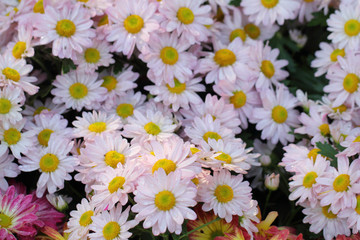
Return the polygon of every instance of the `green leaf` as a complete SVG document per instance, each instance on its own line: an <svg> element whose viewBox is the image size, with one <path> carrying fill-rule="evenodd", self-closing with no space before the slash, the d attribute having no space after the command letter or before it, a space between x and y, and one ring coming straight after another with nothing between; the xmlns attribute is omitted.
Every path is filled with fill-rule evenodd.
<svg viewBox="0 0 360 240"><path fill-rule="evenodd" d="M230 3L231 4L229 5L240 6L241 0L231 0Z"/></svg>
<svg viewBox="0 0 360 240"><path fill-rule="evenodd" d="M324 15L323 11L319 11L321 12L316 12L312 14L315 17L309 22L308 22L307 26L311 27L318 26L326 27L327 25L326 20L329 18L325 15Z"/></svg>
<svg viewBox="0 0 360 240"><path fill-rule="evenodd" d="M76 67L72 60L70 59L65 58L64 60L63 58L62 65L62 70L63 74L65 74L69 72L69 71L73 69L73 70L77 68Z"/></svg>
<svg viewBox="0 0 360 240"><path fill-rule="evenodd" d="M325 143L317 142L316 144L317 148L319 148L320 149L319 154L320 154L331 159L336 161L337 159L335 155L339 153L338 152L333 146L328 143L324 142Z"/></svg>

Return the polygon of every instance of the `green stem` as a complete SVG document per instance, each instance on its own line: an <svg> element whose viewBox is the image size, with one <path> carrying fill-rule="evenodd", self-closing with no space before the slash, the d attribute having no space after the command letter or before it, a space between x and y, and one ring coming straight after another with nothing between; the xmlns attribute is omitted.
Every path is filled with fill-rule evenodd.
<svg viewBox="0 0 360 240"><path fill-rule="evenodd" d="M273 191L269 190L267 195L264 207L263 212L263 216L265 216L267 207L271 194L271 192Z"/></svg>
<svg viewBox="0 0 360 240"><path fill-rule="evenodd" d="M128 199L131 204L134 205L136 204L132 197L129 195L128 194Z"/></svg>
<svg viewBox="0 0 360 240"><path fill-rule="evenodd" d="M47 73L49 79L52 75L41 61L34 56L31 58L31 59L37 63L41 68L43 71Z"/></svg>
<svg viewBox="0 0 360 240"><path fill-rule="evenodd" d="M169 238L169 236L165 233L166 234L162 234L162 238L165 240L168 240Z"/></svg>
<svg viewBox="0 0 360 240"><path fill-rule="evenodd" d="M217 218L211 221L196 228L186 233L179 237L179 240L183 238L196 231L200 230L200 229L209 225L220 220L222 218L217 217Z"/></svg>

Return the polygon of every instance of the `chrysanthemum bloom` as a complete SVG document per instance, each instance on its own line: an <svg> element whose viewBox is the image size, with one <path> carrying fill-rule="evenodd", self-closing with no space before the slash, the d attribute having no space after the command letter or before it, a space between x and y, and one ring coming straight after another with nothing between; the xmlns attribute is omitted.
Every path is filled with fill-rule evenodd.
<svg viewBox="0 0 360 240"><path fill-rule="evenodd" d="M12 124L15 124L22 119L20 102L21 103L23 103L24 99L24 97L23 93L20 88L17 88L9 86L2 89L0 89L0 121L3 125L3 127L9 127L11 123Z"/></svg>
<svg viewBox="0 0 360 240"><path fill-rule="evenodd" d="M34 50L33 46L34 44L32 41L33 33L32 35L32 30L30 27L26 27L22 25L18 25L18 34L7 46L8 50L6 51L10 51L13 57L17 59L25 58L26 57L30 57L34 56Z"/></svg>
<svg viewBox="0 0 360 240"><path fill-rule="evenodd" d="M350 134L346 137L344 141L340 143L340 145L346 148L346 149L341 152L341 154L345 154L348 157L353 156L356 154L360 153L360 128L355 128L351 130Z"/></svg>
<svg viewBox="0 0 360 240"><path fill-rule="evenodd" d="M72 2L72 4L81 4L83 8L89 9L89 10L91 17L102 15L103 15L106 9L113 6L113 1L103 0L71 0Z"/></svg>
<svg viewBox="0 0 360 240"><path fill-rule="evenodd" d="M48 114L63 114L66 110L65 104L55 104L52 102L52 98L49 97L48 99L47 97L44 103L41 101L37 99L34 101L33 106L27 105L25 105L25 109L21 112L25 117L29 117L32 119L34 116L39 114L45 112Z"/></svg>
<svg viewBox="0 0 360 240"><path fill-rule="evenodd" d="M185 37L178 38L176 33L152 34L150 40L151 44L142 50L139 58L145 62L149 68L148 75L156 76L152 81L157 84L163 81L173 87L175 86L174 79L175 78L182 83L193 75L192 71L197 63L196 57L189 52L185 52L191 45L186 41Z"/></svg>
<svg viewBox="0 0 360 240"><path fill-rule="evenodd" d="M207 40L210 35L210 31L206 27L206 25L210 25L214 23L210 15L211 7L207 5L204 5L205 0L164 0L159 8L159 12L162 16L163 19L160 22L161 27L165 29L168 32L177 32L178 37L181 35L185 36L188 42L191 44L207 41Z"/></svg>
<svg viewBox="0 0 360 240"><path fill-rule="evenodd" d="M0 182L0 190L2 191L6 191L7 188L8 190L9 185L6 178L14 178L21 173L20 172L20 171L17 164L14 162L14 158L13 155L9 154L9 151L7 150L1 155L0 156L0 177L1 175Z"/></svg>
<svg viewBox="0 0 360 240"><path fill-rule="evenodd" d="M20 162L21 166L19 166L20 170L27 172L38 170L42 173L37 183L36 196L39 197L43 196L44 193L47 189L50 194L64 187L64 180L71 180L71 176L69 173L73 172L75 167L78 163L78 159L68 155L73 146L73 142L71 142L67 139L56 135L51 135L48 143L48 147L40 149L35 149L32 151L28 152L27 157L21 158Z"/></svg>
<svg viewBox="0 0 360 240"><path fill-rule="evenodd" d="M288 133L291 131L290 127L297 127L299 122L297 118L298 116L298 111L294 109L297 105L297 99L293 96L291 94L288 89L281 85L282 86L275 91L269 89L264 91L263 95L261 95L261 98L263 106L262 108L255 108L253 111L253 122L256 123L256 129L263 132L261 134L261 139L265 139L270 140L274 145L280 141L284 146L289 142L294 141L294 135Z"/></svg>
<svg viewBox="0 0 360 240"><path fill-rule="evenodd" d="M157 8L155 3L150 3L146 0L126 0L121 2L115 2L115 7L106 9L106 12L110 20L114 23L111 27L107 29L107 35L106 40L111 42L115 41L112 50L118 52L123 52L124 55L131 56L136 46L140 50L143 44L149 43L150 34L159 28L159 25L155 15Z"/></svg>
<svg viewBox="0 0 360 240"><path fill-rule="evenodd" d="M300 173L301 166L302 162L306 162L307 160L305 159L310 159L314 161L315 162L317 158L317 156L320 151L320 149L316 148L311 149L311 150L304 146L300 146L293 144L289 144L283 148L285 152L281 162L279 164L280 166L284 166L287 172Z"/></svg>
<svg viewBox="0 0 360 240"><path fill-rule="evenodd" d="M32 196L20 194L21 195L16 195L14 186L10 186L4 194L0 194L0 220L1 218L0 227L0 238L3 239L16 240L17 238L12 234L15 234L19 237L34 237L37 231L34 226L34 223L37 219L36 213L38 209L38 205L32 203Z"/></svg>
<svg viewBox="0 0 360 240"><path fill-rule="evenodd" d="M309 21L314 18L313 13L318 11L319 7L320 4L322 0L313 0L307 1L309 0L302 0L304 1L300 1L300 6L298 12L298 14L299 22L302 23L306 20L307 21Z"/></svg>
<svg viewBox="0 0 360 240"><path fill-rule="evenodd" d="M108 133L113 133L117 132L122 128L122 124L120 120L113 115L109 115L104 112L100 111L93 111L92 113L88 112L83 112L81 117L76 117L76 120L72 123L75 128L73 132L74 136L78 138L82 137L86 140L92 139L96 136L102 135Z"/></svg>
<svg viewBox="0 0 360 240"><path fill-rule="evenodd" d="M91 218L93 222L90 226L92 233L88 234L88 238L92 240L101 240L105 239L110 240L126 240L131 237L132 233L127 230L134 227L137 225L137 221L133 220L127 222L130 210L130 207L127 207L122 213L122 206L118 204L118 206L109 211L105 211Z"/></svg>
<svg viewBox="0 0 360 240"><path fill-rule="evenodd" d="M42 24L38 24L35 26L37 30L34 31L34 35L40 38L40 44L47 44L53 42L52 47L52 54L61 58L67 58L76 59L76 53L80 53L84 51L84 48L91 46L92 40L95 36L95 31L91 27L93 23L86 9L81 7L79 4L74 4L70 9L68 5L64 5L62 9L58 10L50 6L45 7L45 13L40 16Z"/></svg>
<svg viewBox="0 0 360 240"><path fill-rule="evenodd" d="M250 208L249 204L251 199L251 188L248 182L243 181L243 175L232 176L230 172L225 169L223 169L218 172L214 172L214 176L210 178L208 183L199 185L198 194L202 202L204 202L202 208L204 211L208 211L213 210L215 214L224 219L229 223L233 219L233 215L243 216L241 215Z"/></svg>
<svg viewBox="0 0 360 240"><path fill-rule="evenodd" d="M225 81L235 82L237 76L239 76L245 71L249 71L249 70L246 64L248 62L250 53L249 52L249 48L243 45L241 38L236 38L227 46L223 45L221 42L217 41L214 42L214 53L207 53L207 57L200 59L195 73L207 74L205 80L207 84L215 82L216 84L220 81L224 80Z"/></svg>
<svg viewBox="0 0 360 240"><path fill-rule="evenodd" d="M240 3L243 8L244 14L249 15L249 20L253 21L257 24L262 23L265 25L273 25L276 21L279 25L283 25L285 20L292 19L296 17L298 9L299 9L300 5L299 1L295 0L245 0Z"/></svg>
<svg viewBox="0 0 360 240"><path fill-rule="evenodd" d="M87 109L96 109L100 107L100 104L103 100L107 91L106 88L100 86L103 84L103 80L98 80L98 74L94 73L90 75L79 71L70 71L69 73L57 76L53 84L56 87L50 91L54 95L53 102L57 104L65 103L66 108L71 108L80 112L83 107Z"/></svg>
<svg viewBox="0 0 360 240"><path fill-rule="evenodd" d="M328 37L333 43L338 45L339 48L344 48L356 50L359 48L360 40L360 14L359 7L354 7L354 5L348 4L350 5L340 4L340 9L335 11L335 13L330 15L329 19L327 21L328 26L329 26L327 30L332 33Z"/></svg>
<svg viewBox="0 0 360 240"><path fill-rule="evenodd" d="M344 104L337 107L334 107L333 102L326 96L327 95L323 96L320 102L319 110L321 114L324 114L331 119L336 120L351 121L352 117L353 109L350 108L349 105L344 105Z"/></svg>
<svg viewBox="0 0 360 240"><path fill-rule="evenodd" d="M148 228L152 227L153 234L157 236L161 233L165 233L167 229L171 233L180 234L182 231L182 226L184 219L195 220L196 218L196 213L189 208L196 205L195 197L196 195L196 186L188 179L181 179L181 174L179 170L168 174L161 168L152 175L145 176L139 180L139 184L135 192L134 191L136 204L132 207L132 211L139 213L135 216L135 220L140 221L144 220L143 227Z"/></svg>
<svg viewBox="0 0 360 240"><path fill-rule="evenodd" d="M33 70L33 66L25 63L27 62L23 59L16 59L9 53L2 55L0 53L0 86L2 87L10 85L16 86L16 87L21 89L30 95L34 95L38 90L40 88L31 83L37 81L36 77L30 76L27 75Z"/></svg>

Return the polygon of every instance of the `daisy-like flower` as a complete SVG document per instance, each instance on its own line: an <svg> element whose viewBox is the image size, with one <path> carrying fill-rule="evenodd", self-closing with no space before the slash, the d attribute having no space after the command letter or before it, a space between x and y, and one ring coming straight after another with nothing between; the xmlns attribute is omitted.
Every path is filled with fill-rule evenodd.
<svg viewBox="0 0 360 240"><path fill-rule="evenodd" d="M320 102L319 111L322 114L324 114L331 119L338 120L351 121L353 110L347 106L343 104L337 107L334 107L333 105L333 101L330 100L327 96L323 96Z"/></svg>
<svg viewBox="0 0 360 240"><path fill-rule="evenodd" d="M14 159L13 155L9 154L9 151L7 150L1 155L0 156L0 190L2 191L6 191L7 188L8 190L9 185L5 177L9 178L14 178L21 173L20 172L20 171L17 164L15 162L14 164Z"/></svg>
<svg viewBox="0 0 360 240"><path fill-rule="evenodd" d="M257 24L262 23L265 25L273 25L276 21L279 25L283 25L285 20L290 19L294 19L298 10L300 6L299 1L295 0L245 0L241 2L244 14L249 15L249 20L253 21Z"/></svg>
<svg viewBox="0 0 360 240"><path fill-rule="evenodd" d="M360 128L353 128L350 133L345 139L344 141L339 144L347 149L341 152L341 154L345 154L348 157L352 156L359 153L360 151Z"/></svg>
<svg viewBox="0 0 360 240"><path fill-rule="evenodd" d="M39 23L34 26L38 29L34 31L34 35L40 38L39 44L47 44L52 42L52 54L61 58L67 58L76 59L76 53L80 53L84 51L84 48L90 47L92 43L91 38L95 38L95 31L91 27L93 23L87 11L78 4L70 5L72 8L64 4L61 10L58 10L49 5L44 8L45 12L40 17Z"/></svg>
<svg viewBox="0 0 360 240"><path fill-rule="evenodd" d="M32 195L22 195L24 194L17 195L14 186L10 186L4 194L0 193L0 214L1 212L0 238L3 239L16 240L17 238L12 234L15 234L19 237L33 237L38 232L35 228L34 224L38 217L34 214L38 211L38 206L32 202Z"/></svg>
<svg viewBox="0 0 360 240"><path fill-rule="evenodd" d="M106 9L112 7L113 3L112 1L104 0L70 0L75 4L81 4L82 6L83 7L89 9L91 17L100 16L98 15L103 15Z"/></svg>
<svg viewBox="0 0 360 240"><path fill-rule="evenodd" d="M115 61L110 53L110 47L108 43L104 41L96 40L94 40L91 46L87 48L84 48L84 51L80 53L77 53L77 58L73 60L75 64L78 65L77 69L81 71L85 71L87 73L93 73L96 69L97 71L98 67L103 66L108 67L109 65L114 63Z"/></svg>
<svg viewBox="0 0 360 240"><path fill-rule="evenodd" d="M74 136L78 138L83 137L86 139L84 140L92 139L96 136L101 135L108 133L114 133L118 131L122 128L122 124L119 118L113 115L109 115L104 112L100 111L99 112L93 111L92 113L88 112L83 112L81 117L76 117L76 120L72 123L75 128L74 131Z"/></svg>
<svg viewBox="0 0 360 240"><path fill-rule="evenodd" d="M351 228L353 233L358 233L360 230L360 195L356 195L356 199L357 203L355 208L348 208L341 211L338 213L339 218L343 218L347 219L348 226Z"/></svg>
<svg viewBox="0 0 360 240"><path fill-rule="evenodd" d="M336 10L334 14L331 14L327 22L328 26L329 26L327 30L332 33L328 37L334 44L338 44L338 48L345 48L357 50L359 48L360 40L360 14L359 7L354 7L354 5L348 4L350 5L341 4L339 10Z"/></svg>
<svg viewBox="0 0 360 240"><path fill-rule="evenodd" d="M240 38L236 38L227 46L223 45L221 42L217 41L214 42L214 49L215 53L207 53L207 56L204 58L199 60L198 66L195 72L198 73L207 74L205 80L207 84L215 82L216 83L223 80L233 82L235 82L237 76L239 76L244 72L249 71L248 67L245 64L248 62L250 53L249 52L249 48L244 46Z"/></svg>
<svg viewBox="0 0 360 240"><path fill-rule="evenodd" d="M179 170L168 174L161 168L152 175L149 175L139 180L139 184L135 192L134 191L136 204L132 207L132 211L138 213L135 217L135 220L140 221L145 220L142 227L147 228L152 227L152 231L155 236L166 232L167 228L170 233L180 234L182 231L182 226L184 219L195 220L196 218L196 213L189 208L196 205L195 196L196 198L196 186L188 179L181 179L181 174Z"/></svg>
<svg viewBox="0 0 360 240"><path fill-rule="evenodd" d="M3 55L0 54L0 86L2 87L6 86L11 85L15 86L21 89L30 95L34 95L38 90L40 88L31 83L37 81L36 77L28 76L28 75L33 69L32 65L26 64L26 61L23 59L17 59L8 53Z"/></svg>
<svg viewBox="0 0 360 240"><path fill-rule="evenodd" d="M233 215L243 216L244 212L251 207L249 204L251 200L251 189L248 182L243 182L243 175L232 176L230 172L223 168L220 172L214 172L214 177L210 176L209 182L206 184L202 184L199 186L198 195L200 196L201 202L204 202L202 208L204 211L208 211L213 210L215 214L224 219L229 223L233 219Z"/></svg>
<svg viewBox="0 0 360 240"><path fill-rule="evenodd" d="M34 44L32 41L33 34L32 33L32 28L24 26L25 25L19 25L18 28L18 35L16 36L15 37L13 41L9 42L8 46L7 44L8 51L11 51L12 56L17 59L20 59L26 57L30 57L34 56L34 50L33 46Z"/></svg>
<svg viewBox="0 0 360 240"><path fill-rule="evenodd" d="M22 132L23 127L25 126L26 120L27 119L22 119L22 120L18 122L15 124L10 124L9 126L5 127L4 128L0 127L0 142L1 140L0 149L0 155L4 154L8 148L12 151L10 152L16 157L14 158L20 159L21 157L21 153L26 154L33 146L32 137L35 133L31 131Z"/></svg>
<svg viewBox="0 0 360 240"><path fill-rule="evenodd" d="M298 19L299 17L299 22L302 23L306 20L306 21L310 21L313 17L312 13L317 12L320 4L322 0L310 0L312 1L305 0L301 0L300 3L299 12Z"/></svg>
<svg viewBox="0 0 360 240"><path fill-rule="evenodd" d="M134 0L132 1L115 2L115 7L106 9L106 12L110 20L113 24L107 30L107 34L106 40L111 42L115 41L112 50L118 52L123 52L124 55L131 56L136 46L140 50L143 44L148 43L150 39L150 33L158 29L159 25L156 19L155 14L157 8L155 3L152 3L146 0Z"/></svg>
<svg viewBox="0 0 360 240"><path fill-rule="evenodd" d="M202 100L196 92L205 92L205 86L200 83L203 78L192 78L189 80L182 83L175 78L174 81L174 87L172 87L168 84L162 82L161 85L156 85L146 86L143 88L151 93L149 94L156 95L153 101L159 102L163 102L165 106L170 106L174 112L178 111L180 107L185 109L189 109L189 102L196 105L202 103Z"/></svg>
<svg viewBox="0 0 360 240"><path fill-rule="evenodd" d="M69 73L57 76L53 84L56 87L50 91L54 95L53 102L57 104L65 103L66 108L71 108L80 112L83 107L90 110L99 108L100 104L103 100L107 91L105 87L101 87L103 80L97 81L98 77L97 73L90 74L86 74L82 72L78 71L70 71Z"/></svg>
<svg viewBox="0 0 360 240"><path fill-rule="evenodd" d="M274 145L280 141L284 146L289 142L294 141L294 135L288 133L291 131L290 127L297 127L299 122L297 118L298 116L298 111L294 109L297 105L297 99L282 85L275 92L269 89L264 91L264 93L261 97L263 108L255 108L253 111L253 122L256 123L256 129L262 132L260 138L270 140Z"/></svg>
<svg viewBox="0 0 360 240"><path fill-rule="evenodd" d="M55 135L51 135L48 143L48 147L40 149L36 149L28 152L27 157L24 157L19 160L20 164L19 169L23 171L28 172L39 170L41 174L39 179L37 183L36 196L39 197L43 196L44 193L47 189L50 194L64 187L64 180L71 180L71 176L69 173L73 172L75 167L78 163L77 158L68 155L72 148L74 142L71 142L67 139L60 136Z"/></svg>
<svg viewBox="0 0 360 240"><path fill-rule="evenodd" d="M21 110L21 105L20 105L24 100L24 96L21 90L22 89L11 87L10 86L2 89L0 89L0 122L4 125L2 126L8 128L11 124L15 124L22 119L22 116L20 112Z"/></svg>
<svg viewBox="0 0 360 240"><path fill-rule="evenodd" d="M25 109L21 112L24 116L32 118L34 116L44 112L55 114L63 114L66 110L66 108L64 104L55 104L52 102L52 98L47 98L44 103L41 101L37 99L34 102L33 106L27 105L25 105Z"/></svg>
<svg viewBox="0 0 360 240"><path fill-rule="evenodd" d="M160 23L161 27L165 29L167 32L171 32L176 31L178 36L182 35L186 36L187 41L191 44L207 41L210 34L209 30L206 27L206 25L212 25L213 21L210 15L211 7L207 5L204 5L205 0L164 0L159 8L159 12L164 18Z"/></svg>
<svg viewBox="0 0 360 240"><path fill-rule="evenodd" d="M244 31L246 32L247 36L254 40L262 40L260 41L270 40L279 29L279 26L275 24L268 26L261 24L255 24L247 19L245 19L244 26Z"/></svg>
<svg viewBox="0 0 360 240"><path fill-rule="evenodd" d="M174 87L174 78L178 79L178 81L182 83L193 75L192 70L196 66L197 58L193 55L186 51L191 45L186 41L184 37L178 38L176 33L152 34L150 40L151 44L142 50L142 52L138 57L146 63L149 68L148 75L149 77L154 76L153 82L159 85L163 81L170 85L172 87Z"/></svg>

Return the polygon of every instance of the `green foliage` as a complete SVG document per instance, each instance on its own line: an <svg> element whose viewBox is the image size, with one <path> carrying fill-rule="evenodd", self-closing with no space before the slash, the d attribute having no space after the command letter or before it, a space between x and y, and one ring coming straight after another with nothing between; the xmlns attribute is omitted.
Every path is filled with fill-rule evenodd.
<svg viewBox="0 0 360 240"><path fill-rule="evenodd" d="M241 0L231 0L230 3L231 4L229 5L240 6Z"/></svg>
<svg viewBox="0 0 360 240"><path fill-rule="evenodd" d="M76 66L71 59L66 59L66 58L62 60L62 72L65 74L69 72L71 70L75 70L76 68Z"/></svg>
<svg viewBox="0 0 360 240"><path fill-rule="evenodd" d="M327 157L332 160L331 162L331 166L336 166L337 164L337 159L335 155L339 153L338 152L333 146L328 143L324 142L325 143L317 142L316 144L317 148L319 148L320 149L319 154L323 155L323 156Z"/></svg>

